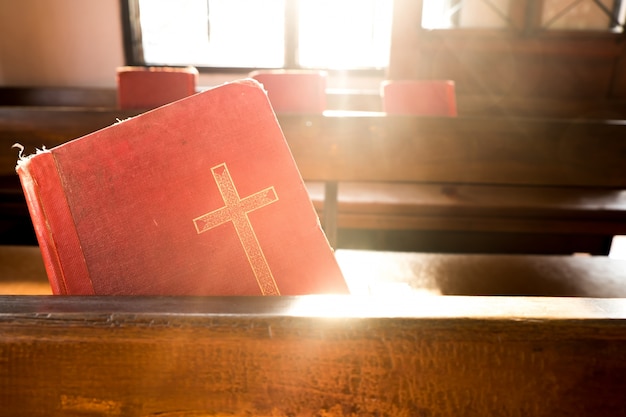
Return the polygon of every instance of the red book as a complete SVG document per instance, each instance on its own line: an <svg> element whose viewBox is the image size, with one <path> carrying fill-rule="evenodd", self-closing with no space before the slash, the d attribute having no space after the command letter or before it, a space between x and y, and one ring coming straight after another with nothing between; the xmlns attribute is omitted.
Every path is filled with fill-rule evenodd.
<svg viewBox="0 0 626 417"><path fill-rule="evenodd" d="M19 161L18 170L54 294L203 295L295 295L318 293L347 293L348 289L323 232L299 172L265 93L256 81L246 80L224 85L156 109Z"/></svg>
<svg viewBox="0 0 626 417"><path fill-rule="evenodd" d="M196 93L198 74L197 68L191 67L178 68L174 67L137 67L125 66L117 69L117 89L118 107L122 109L150 109L170 103Z"/></svg>
<svg viewBox="0 0 626 417"><path fill-rule="evenodd" d="M382 83L383 109L387 114L398 115L446 116L451 117L457 117L457 110L455 86L455 82L451 80L387 80Z"/></svg>
<svg viewBox="0 0 626 417"><path fill-rule="evenodd" d="M325 111L327 106L326 95L326 83L327 73L324 71L308 70L257 70L250 73L249 77L259 81L264 87L267 92L273 108L276 112L293 113L321 113Z"/></svg>

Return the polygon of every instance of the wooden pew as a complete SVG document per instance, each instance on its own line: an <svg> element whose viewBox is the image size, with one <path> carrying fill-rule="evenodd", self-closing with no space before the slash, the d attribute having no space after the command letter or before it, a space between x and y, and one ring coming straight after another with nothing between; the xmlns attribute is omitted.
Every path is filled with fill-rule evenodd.
<svg viewBox="0 0 626 417"><path fill-rule="evenodd" d="M583 298L571 296L622 297L626 294L626 262L596 257L411 254L341 250L336 253L354 295L350 296L258 297L118 297L0 296L0 415L226 416L231 415L279 416L418 415L507 415L511 416L622 415L626 410L626 298ZM19 284L18 295L48 289L37 247L0 247L0 295ZM568 295L564 297L496 297L432 296L438 293L471 293Z"/></svg>
<svg viewBox="0 0 626 417"><path fill-rule="evenodd" d="M440 415L508 415L513 416L626 415L626 320L625 299L526 297L420 297L421 289L454 293L451 288L474 282L457 293L486 293L484 283L511 282L511 271L517 278L506 293L528 294L527 280L534 274L553 277L564 286L549 295L601 296L589 277L623 277L626 268L603 257L551 257L366 253L338 250L337 255L343 265L352 264L351 277L362 276L370 296L360 297L203 298L149 297L0 297L0 415L131 415L200 416L253 415L257 416ZM386 262L423 279L418 285L392 270ZM310 150L293 144L297 161L311 161ZM614 280L605 293L619 298L623 280ZM21 259L18 248L5 259ZM42 270L30 270L36 283ZM27 260L17 271L35 266ZM384 257L376 268L376 256ZM8 266L1 255L0 266Z"/></svg>
<svg viewBox="0 0 626 417"><path fill-rule="evenodd" d="M623 168L626 154L625 123L621 121L575 121L559 120L456 118L452 119L392 116L314 116L280 115L279 119L303 176L306 180L324 182L330 189L313 184L311 188L313 199L319 209L324 204L337 205L337 218L326 222L326 231L332 237L335 223L343 229L379 229L400 231L487 232L527 244L519 251L540 253L544 251L566 253L580 251L606 255L612 235L625 232L626 176ZM469 242L470 251L478 247Z"/></svg>
<svg viewBox="0 0 626 417"><path fill-rule="evenodd" d="M334 252L352 295L414 295L537 296L600 298L626 298L626 259L614 259L604 256L523 255L439 254L338 249ZM0 245L0 295L51 295L51 290L38 246L14 245Z"/></svg>
<svg viewBox="0 0 626 417"><path fill-rule="evenodd" d="M269 416L330 416L383 415L387 416L490 415L523 416L616 415L626 414L626 301L622 299L470 297L239 297L213 298L139 297L1 297L0 302L0 405L0 415L217 416L240 415Z"/></svg>
<svg viewBox="0 0 626 417"><path fill-rule="evenodd" d="M418 254L340 250L336 254L354 295L346 297L313 296L272 298L250 297L201 298L169 297L63 297L0 295L0 393L0 415L122 415L215 416L238 415L273 416L306 415L333 416L362 415L508 415L512 416L621 415L626 411L623 392L626 387L626 298L586 298L626 296L626 262L600 257ZM11 288L18 294L50 293L37 247L0 247L0 294ZM433 296L437 294L543 294L569 297L500 297Z"/></svg>
<svg viewBox="0 0 626 417"><path fill-rule="evenodd" d="M277 115L304 179L308 181L313 201L323 217L329 238L334 241L338 229L338 247L355 247L355 243L340 238L354 234L357 246L368 237L358 232L397 233L386 239L389 245L377 246L377 241L368 242L369 248L403 250L559 253L586 252L606 255L613 235L626 233L626 176L623 168L626 151L626 122L606 121L459 118L451 119L372 115ZM30 152L42 144L51 147L138 113L101 109L0 107L0 141L7 150L13 142L22 142ZM13 173L16 153L2 153L1 165L2 175L10 177L8 188L16 189L17 179Z"/></svg>
<svg viewBox="0 0 626 417"><path fill-rule="evenodd" d="M0 106L41 107L72 107L95 108L115 108L117 105L117 92L115 88L60 87L49 87L39 86L35 87L23 86L2 86L0 89Z"/></svg>
<svg viewBox="0 0 626 417"><path fill-rule="evenodd" d="M549 98L545 97L512 96L507 94L469 94L458 90L457 95L457 105L459 114L465 117L517 117L575 119L613 120L626 119L626 99L614 97L597 97L593 99L586 97ZM117 108L117 92L115 88L79 87L44 87L2 86L0 90L0 106L61 107ZM327 110L354 111L382 111L382 103L379 89L377 85L374 89L353 89L327 88Z"/></svg>

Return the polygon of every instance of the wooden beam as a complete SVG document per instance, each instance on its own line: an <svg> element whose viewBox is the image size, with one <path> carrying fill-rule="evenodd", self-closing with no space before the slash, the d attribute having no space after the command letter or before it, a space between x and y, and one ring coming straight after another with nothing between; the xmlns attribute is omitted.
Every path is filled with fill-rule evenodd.
<svg viewBox="0 0 626 417"><path fill-rule="evenodd" d="M115 108L117 105L117 92L116 88L96 88L74 87L44 87L0 86L0 106L48 106L104 108Z"/></svg>
<svg viewBox="0 0 626 417"><path fill-rule="evenodd" d="M498 118L438 118L390 116L343 116L278 115L280 123L304 178L311 180L449 182L479 184L536 185L626 187L626 178L623 174L623 157L626 153L626 121L547 120ZM22 142L30 153L43 145L51 147L110 125L139 113L118 110L17 108L0 108L0 142L9 148L13 142ZM16 156L3 152L0 162L3 176L13 169Z"/></svg>
<svg viewBox="0 0 626 417"><path fill-rule="evenodd" d="M0 401L3 415L59 415L76 414L142 416L153 415L182 415L328 416L373 415L416 416L422 415L515 416L624 415L626 408L626 300L453 297L288 297L190 298L44 297L0 297Z"/></svg>
<svg viewBox="0 0 626 417"><path fill-rule="evenodd" d="M446 295L542 296L561 297L606 298L626 298L626 259L616 259L605 256L505 255L423 253L413 252L395 252L337 249L335 255L352 295L360 296L387 294L392 293L399 296L406 296L411 294ZM51 288L47 278L39 248L35 246L0 246L0 295L52 295Z"/></svg>
<svg viewBox="0 0 626 417"><path fill-rule="evenodd" d="M625 187L626 178L623 174L623 157L626 153L626 122L620 121L543 120L533 119L483 118L452 118L393 116L315 116L279 115L279 121L291 148L303 177L311 180L432 182L466 184L484 184Z"/></svg>

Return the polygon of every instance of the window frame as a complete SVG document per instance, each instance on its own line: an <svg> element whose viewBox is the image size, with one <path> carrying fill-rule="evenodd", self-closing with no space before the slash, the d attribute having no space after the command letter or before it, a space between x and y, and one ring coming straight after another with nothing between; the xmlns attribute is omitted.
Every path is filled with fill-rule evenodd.
<svg viewBox="0 0 626 417"><path fill-rule="evenodd" d="M420 0L420 14L417 18L421 35L426 38L430 36L437 37L445 36L458 37L470 36L475 37L492 37L497 36L501 37L546 39L572 37L577 39L584 38L613 38L617 39L626 38L626 22L622 23L623 31L612 31L608 28L603 30L550 29L542 27L542 13L545 0L514 0L511 5L512 9L509 13L509 21L514 25L499 29L489 28L475 28L469 27L438 29L429 29L421 27L421 7L424 0ZM622 2L626 3L626 0L615 0ZM618 9L618 4L613 7Z"/></svg>
<svg viewBox="0 0 626 417"><path fill-rule="evenodd" d="M281 69L317 69L327 71L330 75L377 77L384 75L387 71L387 67L380 68L336 69L302 67L297 64L298 32L298 9L297 0L286 0L285 11L285 38L284 49L285 65ZM139 7L138 0L120 0L120 8L122 20L123 44L125 63L130 66L159 66L146 63L144 58L139 17ZM200 73L247 73L254 70L265 69L278 69L276 68L242 67L225 67L203 66L195 65Z"/></svg>

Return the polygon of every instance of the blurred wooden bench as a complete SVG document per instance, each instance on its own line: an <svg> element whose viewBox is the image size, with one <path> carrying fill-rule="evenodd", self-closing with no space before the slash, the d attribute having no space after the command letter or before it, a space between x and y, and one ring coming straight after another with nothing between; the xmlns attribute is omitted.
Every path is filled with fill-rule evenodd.
<svg viewBox="0 0 626 417"><path fill-rule="evenodd" d="M308 181L312 198L321 215L331 241L337 237L338 247L355 247L353 242L342 242L341 232L355 232L357 248L362 230L393 232L380 248L374 243L368 248L450 252L559 253L587 252L606 255L610 247L612 236L626 231L626 176L623 169L626 158L626 122L484 118L433 118L402 116L361 115L328 112L325 116L278 115L303 177ZM408 245L402 246L400 241L408 237ZM438 242L447 235L449 242Z"/></svg>
<svg viewBox="0 0 626 417"><path fill-rule="evenodd" d="M608 254L613 235L626 234L626 176L623 169L626 152L626 122L616 121L546 120L498 118L435 118L334 113L323 115L278 115L279 121L331 241L341 248L365 248L439 252L546 253L569 254L573 252ZM21 192L14 170L17 151L9 149L14 142L21 142L29 153L44 145L51 147L109 125L116 120L134 116L140 112L93 108L51 107L0 107L0 143L7 150L0 155L0 191L15 201ZM12 233L11 226L27 217L26 206L13 203L0 209L14 217L3 216L4 227Z"/></svg>

